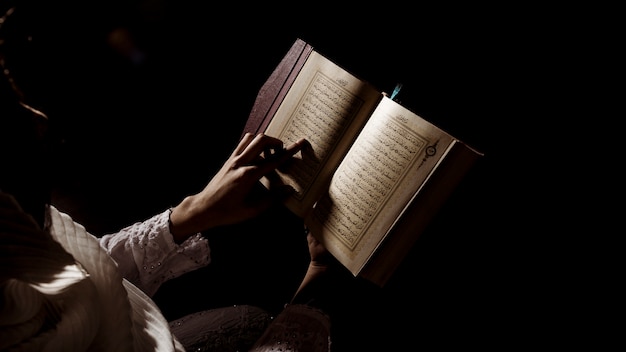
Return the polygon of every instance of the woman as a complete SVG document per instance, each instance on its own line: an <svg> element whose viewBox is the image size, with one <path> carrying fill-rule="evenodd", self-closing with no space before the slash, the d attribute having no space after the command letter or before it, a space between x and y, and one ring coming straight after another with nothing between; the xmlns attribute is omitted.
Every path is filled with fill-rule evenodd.
<svg viewBox="0 0 626 352"><path fill-rule="evenodd" d="M0 350L151 350L167 351L200 350L244 350L267 351L286 347L301 351L322 351L330 349L330 321L319 298L333 260L312 235L306 235L311 261L301 284L290 302L274 319L268 311L252 306L234 306L202 311L168 322L151 297L165 281L211 264L209 243L201 232L213 228L251 219L288 195L291 190L279 184L265 192L257 192L258 181L286 163L303 147L305 139L285 147L280 140L261 134L244 136L226 162L201 192L187 197L178 205L114 233L98 237L87 232L83 226L50 204L48 173L55 161L49 148L46 131L48 120L46 115L28 103L11 74L10 59L10 42L4 35L1 42L0 59L4 73L0 89L2 172L0 178L0 287L4 296L0 317ZM0 21L4 27L16 9L11 7ZM268 151L280 152L274 157L265 157Z"/></svg>

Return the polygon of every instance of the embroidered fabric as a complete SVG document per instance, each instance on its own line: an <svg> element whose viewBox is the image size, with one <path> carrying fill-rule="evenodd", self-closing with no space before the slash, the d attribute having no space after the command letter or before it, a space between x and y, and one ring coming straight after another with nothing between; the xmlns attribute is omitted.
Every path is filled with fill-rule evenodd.
<svg viewBox="0 0 626 352"><path fill-rule="evenodd" d="M187 351L248 351L253 344L263 333L272 320L272 316L266 311L258 307L246 305L238 305L228 307L213 309L191 314L170 322L170 329Z"/></svg>
<svg viewBox="0 0 626 352"><path fill-rule="evenodd" d="M149 296L153 296L164 282L210 264L210 251L208 240L199 233L190 237L179 245L175 243L169 229L169 217L171 210L169 209L142 222L138 222L124 228L116 233L104 235L100 240L101 245L116 262L122 275L128 280L137 286Z"/></svg>
<svg viewBox="0 0 626 352"><path fill-rule="evenodd" d="M330 331L330 320L329 316L320 310L306 305L296 304L285 305L284 310L274 319L266 331L256 343L250 351L255 352L273 352L277 351L286 352L294 351L303 352L325 352L330 351L331 346Z"/></svg>

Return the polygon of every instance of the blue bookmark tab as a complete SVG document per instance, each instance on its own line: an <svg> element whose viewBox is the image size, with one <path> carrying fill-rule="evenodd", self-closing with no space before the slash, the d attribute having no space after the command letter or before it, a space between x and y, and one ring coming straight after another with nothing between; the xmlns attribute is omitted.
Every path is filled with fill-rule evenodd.
<svg viewBox="0 0 626 352"><path fill-rule="evenodd" d="M395 98L399 92L402 87L402 83L397 83L390 97L391 100L395 100Z"/></svg>

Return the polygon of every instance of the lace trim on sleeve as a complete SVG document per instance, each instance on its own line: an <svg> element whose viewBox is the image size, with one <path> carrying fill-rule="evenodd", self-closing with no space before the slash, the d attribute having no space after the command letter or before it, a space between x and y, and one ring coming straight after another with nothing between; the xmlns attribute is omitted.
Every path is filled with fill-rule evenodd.
<svg viewBox="0 0 626 352"><path fill-rule="evenodd" d="M116 261L124 277L144 291L148 296L152 296L164 282L196 269L206 266L210 263L210 250L207 239L199 233L190 237L179 245L175 243L169 228L169 217L171 209L167 210L144 221L133 224L116 233L101 237L101 244Z"/></svg>

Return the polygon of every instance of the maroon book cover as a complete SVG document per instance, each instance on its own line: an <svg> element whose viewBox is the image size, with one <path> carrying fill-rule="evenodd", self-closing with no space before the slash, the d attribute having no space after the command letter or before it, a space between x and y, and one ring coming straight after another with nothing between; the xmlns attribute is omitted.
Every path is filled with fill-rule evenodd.
<svg viewBox="0 0 626 352"><path fill-rule="evenodd" d="M241 137L248 132L255 134L264 131L275 112L281 103L292 84L309 55L313 50L312 46L300 39L297 39L268 79L261 88L258 93L243 131Z"/></svg>

